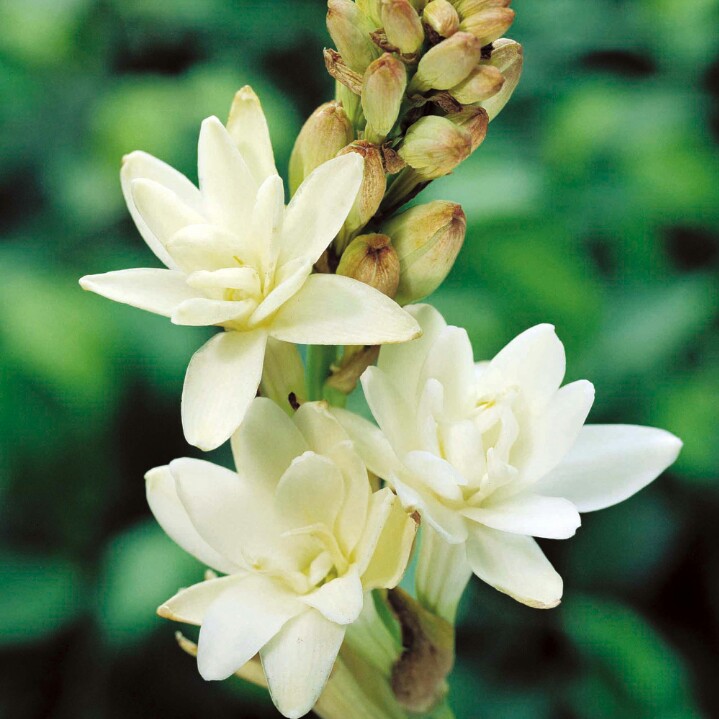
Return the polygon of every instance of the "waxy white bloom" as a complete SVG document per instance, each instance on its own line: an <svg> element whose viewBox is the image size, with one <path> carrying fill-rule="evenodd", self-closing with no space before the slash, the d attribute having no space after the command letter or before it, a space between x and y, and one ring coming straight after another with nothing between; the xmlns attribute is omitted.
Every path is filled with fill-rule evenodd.
<svg viewBox="0 0 719 719"><path fill-rule="evenodd" d="M357 620L369 589L396 586L405 570L414 537L415 523L389 488L372 493L365 467L344 430L321 403L304 404L291 419L269 399L255 398L232 442L237 473L204 461L182 458L146 474L149 505L163 529L177 544L213 569L224 574L181 591L158 609L161 616L201 626L198 649L198 669L206 680L226 679L259 652L274 703L286 717L301 717L311 709L324 687L349 624Z"/></svg>
<svg viewBox="0 0 719 719"><path fill-rule="evenodd" d="M257 97L248 86L236 94L226 129L215 116L203 121L198 148L199 189L180 173L150 155L137 151L124 158L121 175L123 191L130 212L144 240L168 269L132 269L81 278L81 286L111 299L169 317L176 325L219 326L227 330L211 338L194 356L188 368L182 398L183 427L188 441L205 450L216 448L238 427L259 386L268 336L291 343L352 345L407 341L419 332L414 320L383 294L357 281L333 275L311 275L313 266L344 224L362 182L363 160L354 152L332 160L317 168L297 191L285 209L283 182L276 172L267 124Z"/></svg>
<svg viewBox="0 0 719 719"><path fill-rule="evenodd" d="M623 501L648 484L676 459L682 443L667 431L645 427L620 425L584 425L595 395L592 384L582 380L560 387L565 373L565 352L551 325L537 325L517 337L490 362L475 364L466 331L447 325L436 309L420 305L410 309L425 332L419 340L380 352L378 367L370 367L362 377L364 392L381 431L370 423L341 410L336 414L357 443L370 470L390 482L408 509L420 511L429 546L440 538L456 548L443 554L466 567L466 580L471 572L497 589L530 606L549 608L560 603L563 583L532 537L559 539L571 537L580 525L579 513L598 510ZM435 566L435 572L453 576L461 584L465 569Z"/></svg>

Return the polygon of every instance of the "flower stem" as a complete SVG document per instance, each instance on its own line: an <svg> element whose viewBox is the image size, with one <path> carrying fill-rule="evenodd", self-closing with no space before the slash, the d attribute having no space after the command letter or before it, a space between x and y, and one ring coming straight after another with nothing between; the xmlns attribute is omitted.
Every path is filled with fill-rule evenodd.
<svg viewBox="0 0 719 719"><path fill-rule="evenodd" d="M331 364L336 360L337 350L336 346L310 345L307 351L306 374L306 380L308 400L315 401L324 399L324 384L330 373Z"/></svg>

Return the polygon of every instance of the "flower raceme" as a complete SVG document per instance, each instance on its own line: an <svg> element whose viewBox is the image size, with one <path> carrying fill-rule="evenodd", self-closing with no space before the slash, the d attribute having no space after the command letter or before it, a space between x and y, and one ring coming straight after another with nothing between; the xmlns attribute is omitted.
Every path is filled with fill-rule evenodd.
<svg viewBox="0 0 719 719"><path fill-rule="evenodd" d="M377 367L370 367L362 376L363 391L380 428L344 410L334 412L356 442L370 470L391 484L408 510L420 512L424 525L417 575L419 596L433 609L451 619L464 586L471 573L521 602L541 609L556 606L562 597L562 581L532 537L562 539L571 537L580 525L579 513L598 510L623 501L648 484L676 459L682 442L664 430L628 425L584 425L595 395L592 384L583 380L560 387L565 371L565 352L551 325L539 325L518 336L490 362L475 364L471 346L465 330L447 325L439 313L425 304L410 308L424 332L418 341L381 349Z"/></svg>
<svg viewBox="0 0 719 719"><path fill-rule="evenodd" d="M213 569L226 575L205 581L181 591L158 609L160 616L200 626L197 667L207 681L228 678L259 652L273 701L285 717L301 717L316 703L328 678L348 626L358 618L369 589L394 587L400 581L410 554L416 526L389 487L372 493L365 467L344 430L321 403L306 403L290 419L271 399L255 398L238 432L231 438L237 473L200 460L179 459L146 475L148 503L161 526L177 544Z"/></svg>
<svg viewBox="0 0 719 719"><path fill-rule="evenodd" d="M353 206L363 178L363 159L354 152L332 159L314 170L297 190L289 206L285 207L283 182L276 172L267 124L257 96L247 86L236 94L226 128L216 117L202 123L198 152L199 189L180 173L148 154L136 151L125 158L120 178L128 208L144 240L168 269L133 269L83 277L81 286L111 299L166 316L178 325L217 326L227 330L211 338L192 358L186 375L182 400L183 428L189 442L207 451L220 445L237 429L260 383L268 337L291 343L357 345L407 341L419 334L415 320L384 294L345 276L311 274L315 262L338 233Z"/></svg>

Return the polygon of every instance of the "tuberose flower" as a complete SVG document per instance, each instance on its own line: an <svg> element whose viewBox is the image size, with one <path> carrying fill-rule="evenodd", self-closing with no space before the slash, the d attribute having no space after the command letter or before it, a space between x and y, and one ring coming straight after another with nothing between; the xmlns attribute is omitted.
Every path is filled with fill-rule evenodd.
<svg viewBox="0 0 719 719"><path fill-rule="evenodd" d="M121 176L127 206L144 240L168 269L133 269L83 277L81 287L112 299L171 318L176 325L215 325L227 330L211 338L193 357L186 374L182 402L183 425L187 441L207 451L221 445L238 426L260 383L267 337L294 343L352 345L405 341L417 335L417 323L387 296L350 278L312 273L313 265L340 230L355 200L363 177L363 161L353 153L326 162L309 175L285 209L283 182L276 172L267 124L258 99L248 86L237 92L226 129L216 117L206 118L201 127L198 155L199 189L180 173L148 154L137 151L124 158Z"/></svg>
<svg viewBox="0 0 719 719"><path fill-rule="evenodd" d="M447 324L436 310L424 304L409 308L424 330L421 339L397 348L382 348L377 367L369 367L361 378L365 395L380 428L354 415L337 409L337 416L355 440L369 469L392 484L407 509L421 512L423 537L418 570L418 593L450 616L471 573L522 603L539 608L556 607L563 593L562 581L532 537L563 539L573 536L580 524L579 512L599 510L625 500L651 482L676 459L682 442L666 431L641 426L584 424L595 397L592 383L582 380L560 387L565 373L565 351L551 324L537 325L518 336L490 362L475 364L467 332Z"/></svg>
<svg viewBox="0 0 719 719"><path fill-rule="evenodd" d="M161 526L177 544L213 569L226 575L205 581L181 591L159 608L158 613L165 618L201 626L197 655L199 672L208 681L228 678L259 652L273 701L284 716L292 718L305 715L317 701L331 671L348 626L358 618L369 589L396 586L405 570L415 533L415 524L389 487L372 493L365 467L344 430L321 403L304 404L291 419L270 399L256 398L231 442L238 473L201 460L180 459L146 474L148 503Z"/></svg>

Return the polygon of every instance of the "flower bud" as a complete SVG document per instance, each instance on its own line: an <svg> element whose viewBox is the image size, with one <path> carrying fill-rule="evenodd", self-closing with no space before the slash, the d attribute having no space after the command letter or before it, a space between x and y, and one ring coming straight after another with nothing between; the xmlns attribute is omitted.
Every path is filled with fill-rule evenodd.
<svg viewBox="0 0 719 719"><path fill-rule="evenodd" d="M382 0L381 11L382 24L389 43L398 48L401 53L410 55L418 52L424 41L424 32L420 18L417 12L408 0Z"/></svg>
<svg viewBox="0 0 719 719"><path fill-rule="evenodd" d="M497 68L490 65L478 65L465 80L450 90L450 94L459 102L464 105L468 105L481 102L497 94L505 83L505 78Z"/></svg>
<svg viewBox="0 0 719 719"><path fill-rule="evenodd" d="M408 129L403 143L399 150L399 154L408 165L416 170L419 176L425 180L435 179L449 173L472 153L472 140L470 134L466 129L444 117L434 116L426 116L417 121Z"/></svg>
<svg viewBox="0 0 719 719"><path fill-rule="evenodd" d="M502 36L512 24L516 14L514 10L506 7L490 7L468 15L464 16L460 25L461 30L471 33L477 38L482 46L486 46Z"/></svg>
<svg viewBox="0 0 719 719"><path fill-rule="evenodd" d="M422 13L428 3L428 0L410 0L410 3L413 7L418 13Z"/></svg>
<svg viewBox="0 0 719 719"><path fill-rule="evenodd" d="M332 38L344 60L352 70L362 73L372 61L378 57L381 52L371 39L370 34L375 29L372 23L356 4L350 0L328 0L327 27Z"/></svg>
<svg viewBox="0 0 719 719"><path fill-rule="evenodd" d="M445 90L454 87L465 79L480 61L482 44L472 35L466 32L458 32L430 49L419 62L417 72L410 84L410 92L424 92L430 89Z"/></svg>
<svg viewBox="0 0 719 719"><path fill-rule="evenodd" d="M519 81L522 72L523 58L522 45L512 40L504 38L494 42L491 56L488 62L488 66L493 66L501 72L505 79L504 85L497 94L482 102L482 106L487 110L490 122L499 114L511 97Z"/></svg>
<svg viewBox="0 0 719 719"><path fill-rule="evenodd" d="M468 107L460 112L448 115L447 119L468 132L471 139L471 152L474 152L482 143L486 137L489 120L486 110L480 107Z"/></svg>
<svg viewBox="0 0 719 719"><path fill-rule="evenodd" d="M290 160L289 169L290 194L293 194L308 175L321 164L333 158L354 139L354 129L340 102L332 101L322 105L314 111L304 125L295 143Z"/></svg>
<svg viewBox="0 0 719 719"><path fill-rule="evenodd" d="M362 106L367 123L365 134L366 139L380 144L390 132L398 117L407 82L406 69L404 63L391 53L386 53L369 65L364 75L361 99Z"/></svg>
<svg viewBox="0 0 719 719"><path fill-rule="evenodd" d="M420 300L435 291L448 275L463 244L466 231L466 217L460 205L445 201L434 201L427 204L415 206L391 219L382 225L381 231L391 237L400 261L400 276L399 285L395 299L401 305Z"/></svg>
<svg viewBox="0 0 719 719"><path fill-rule="evenodd" d="M356 237L348 246L342 255L337 270L337 274L355 279L369 285L392 298L396 294L400 278L400 263L396 250L392 245L389 237L382 234L368 234Z"/></svg>
<svg viewBox="0 0 719 719"><path fill-rule="evenodd" d="M382 24L381 15L381 10L382 0L356 0L357 5L367 17L374 26L375 29L380 28Z"/></svg>
<svg viewBox="0 0 719 719"><path fill-rule="evenodd" d="M359 192L354 204L340 233L338 250L341 250L355 233L367 224L377 211L383 199L386 189L386 177L380 148L372 143L362 140L349 144L340 154L345 154L349 152L356 152L364 158L364 176Z"/></svg>
<svg viewBox="0 0 719 719"><path fill-rule="evenodd" d="M296 345L269 337L267 345L260 388L261 395L270 398L289 414L293 413L299 403L305 401L305 379L303 363Z"/></svg>
<svg viewBox="0 0 719 719"><path fill-rule="evenodd" d="M511 0L450 0L462 17L465 17L490 8L497 7L507 7L511 4Z"/></svg>
<svg viewBox="0 0 719 719"><path fill-rule="evenodd" d="M447 0L432 0L427 5L423 13L423 22L429 26L438 35L445 38L449 37L459 30L460 20L459 14L453 5Z"/></svg>

